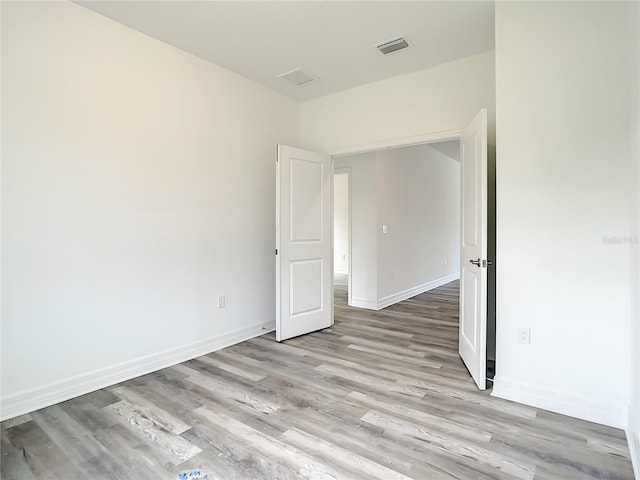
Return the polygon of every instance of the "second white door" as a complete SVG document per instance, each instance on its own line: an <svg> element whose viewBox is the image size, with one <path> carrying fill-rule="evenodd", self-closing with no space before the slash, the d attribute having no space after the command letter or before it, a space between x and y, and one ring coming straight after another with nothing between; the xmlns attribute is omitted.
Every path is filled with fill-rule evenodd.
<svg viewBox="0 0 640 480"><path fill-rule="evenodd" d="M464 131L461 137L461 207L460 302L459 335L459 354L477 385L483 391L486 387L486 343L487 321L487 200L488 193L487 174L487 109L482 109Z"/></svg>
<svg viewBox="0 0 640 480"><path fill-rule="evenodd" d="M279 145L278 150L276 185L276 338L280 341L329 327L333 324L332 200L332 172L331 157L325 154Z"/></svg>

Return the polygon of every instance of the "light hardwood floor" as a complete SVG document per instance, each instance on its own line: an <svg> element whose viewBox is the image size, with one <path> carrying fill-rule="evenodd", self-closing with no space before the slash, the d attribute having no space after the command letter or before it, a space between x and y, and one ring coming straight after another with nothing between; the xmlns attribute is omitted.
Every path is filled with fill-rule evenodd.
<svg viewBox="0 0 640 480"><path fill-rule="evenodd" d="M271 334L2 423L2 480L59 479L98 479L156 480L184 478L233 479L451 479L633 479L624 432L494 398L476 389L457 354L458 286L455 282L378 312L348 308L344 285L336 289L335 327L278 344Z"/></svg>

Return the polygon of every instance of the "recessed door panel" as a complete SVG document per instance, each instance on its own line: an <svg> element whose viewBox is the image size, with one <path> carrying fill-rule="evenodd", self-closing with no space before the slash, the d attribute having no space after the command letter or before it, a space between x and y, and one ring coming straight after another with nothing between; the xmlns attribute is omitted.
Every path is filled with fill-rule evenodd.
<svg viewBox="0 0 640 480"><path fill-rule="evenodd" d="M323 309L322 295L323 285L323 278L322 259L310 259L312 260L294 261L290 263L290 313L291 317L317 312Z"/></svg>
<svg viewBox="0 0 640 480"><path fill-rule="evenodd" d="M462 176L461 189L464 193L461 208L463 222L462 225L462 246L477 246L479 238L478 225L478 205L476 201L478 193L478 170L477 157L478 149L476 144L478 135L475 131L473 135L464 145L461 150L461 174Z"/></svg>
<svg viewBox="0 0 640 480"><path fill-rule="evenodd" d="M324 169L322 163L296 158L292 158L290 162L290 205L291 209L290 224L291 242L321 242L323 237L322 218L324 208L322 192Z"/></svg>
<svg viewBox="0 0 640 480"><path fill-rule="evenodd" d="M467 346L475 350L477 341L476 335L477 331L477 326L474 320L475 316L475 302L466 303L461 301L460 329L460 333L464 342L466 342ZM461 277L461 290L464 290L467 295L472 298L476 298L478 294L477 290L479 283L478 275L470 269L465 269ZM471 311L466 310L470 307Z"/></svg>

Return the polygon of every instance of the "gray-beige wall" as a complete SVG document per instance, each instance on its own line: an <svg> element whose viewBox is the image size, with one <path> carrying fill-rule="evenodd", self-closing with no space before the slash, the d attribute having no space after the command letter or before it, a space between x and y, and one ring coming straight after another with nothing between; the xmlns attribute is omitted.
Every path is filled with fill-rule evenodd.
<svg viewBox="0 0 640 480"><path fill-rule="evenodd" d="M275 225L275 145L298 143L298 104L235 74L141 34L70 2L2 2L2 416L11 416L153 370L259 334L275 326ZM220 295L226 296L226 309L216 308Z"/></svg>
<svg viewBox="0 0 640 480"><path fill-rule="evenodd" d="M632 289L631 266L632 205L637 201L632 182L633 163L632 144L638 141L639 130L630 128L638 88L637 65L639 52L637 2L497 2L496 7L497 223L497 338L495 395L607 424L623 427L627 425L632 376L638 377L638 365L632 363L631 333L639 318L632 316L631 306L639 291ZM519 327L531 327L531 345L518 344L517 334Z"/></svg>

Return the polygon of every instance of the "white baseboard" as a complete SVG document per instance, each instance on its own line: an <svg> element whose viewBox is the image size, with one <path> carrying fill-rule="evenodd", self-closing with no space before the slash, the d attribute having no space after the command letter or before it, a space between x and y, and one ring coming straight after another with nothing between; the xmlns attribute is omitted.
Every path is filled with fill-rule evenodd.
<svg viewBox="0 0 640 480"><path fill-rule="evenodd" d="M74 376L38 387L5 396L0 401L0 421L15 417L27 413L133 378L177 364L267 333L275 329L275 321L264 322L179 347L149 355L108 367Z"/></svg>
<svg viewBox="0 0 640 480"><path fill-rule="evenodd" d="M636 479L640 479L640 438L637 433L632 432L628 429L626 432L630 453L634 474Z"/></svg>
<svg viewBox="0 0 640 480"><path fill-rule="evenodd" d="M577 396L569 392L507 378L496 375L491 395L501 398L581 419L601 424L624 429L627 424L627 410L626 405L614 405L595 402L589 398Z"/></svg>
<svg viewBox="0 0 640 480"><path fill-rule="evenodd" d="M376 307L376 311L387 307L399 302L403 301L441 286L458 279L459 277L459 272L456 272L447 276L422 284L412 288L389 295L378 299Z"/></svg>
<svg viewBox="0 0 640 480"><path fill-rule="evenodd" d="M355 297L352 296L350 306L358 308L362 308L366 309L377 310L377 301L374 299L370 299Z"/></svg>
<svg viewBox="0 0 640 480"><path fill-rule="evenodd" d="M459 272L457 272L446 276L387 296L377 299L371 299L359 297L352 297L349 306L374 310L380 310L399 302L403 301L441 286L453 281L459 279Z"/></svg>
<svg viewBox="0 0 640 480"><path fill-rule="evenodd" d="M626 429L626 435L630 452L630 455L633 467L635 478L640 480L640 411L638 411L638 405L629 404L627 428Z"/></svg>

